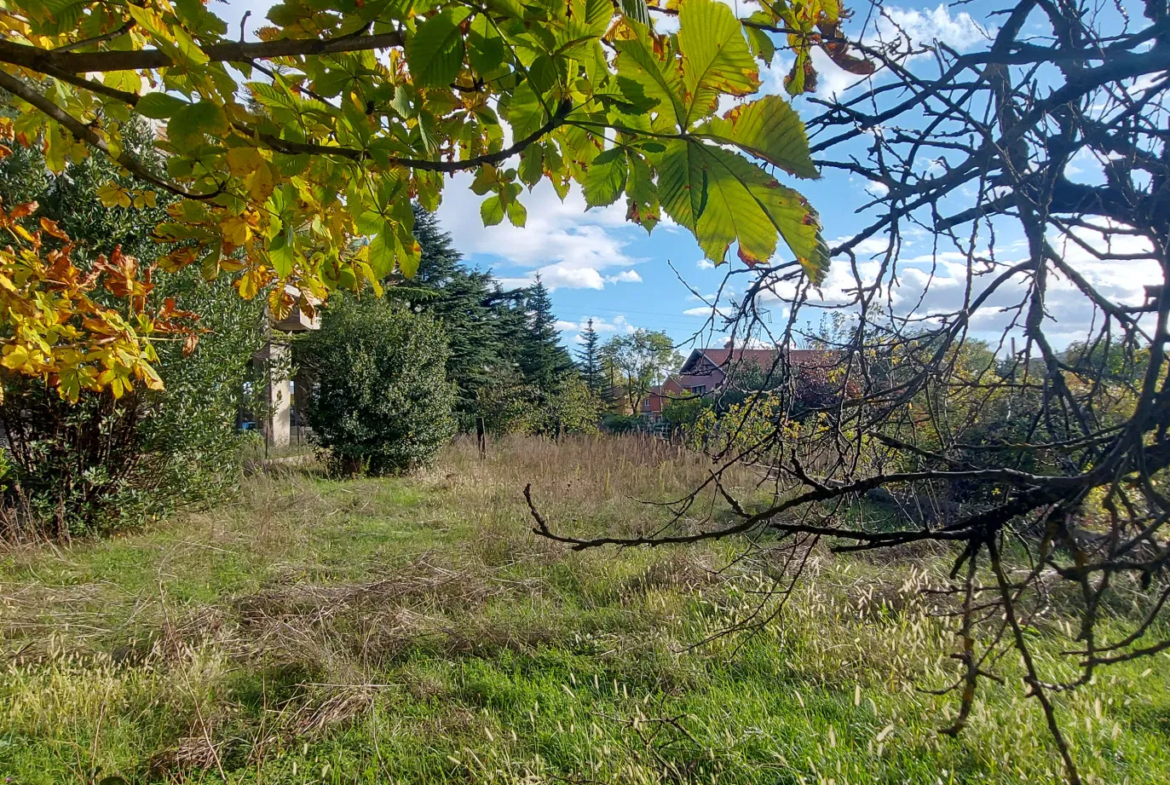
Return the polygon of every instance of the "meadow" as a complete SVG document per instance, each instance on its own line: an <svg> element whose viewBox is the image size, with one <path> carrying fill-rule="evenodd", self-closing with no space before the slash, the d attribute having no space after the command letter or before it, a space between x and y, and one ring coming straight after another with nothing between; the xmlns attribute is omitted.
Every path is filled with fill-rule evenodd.
<svg viewBox="0 0 1170 785"><path fill-rule="evenodd" d="M937 733L954 715L956 697L931 693L955 680L955 632L922 589L941 584L949 564L942 548L841 556L819 547L783 615L755 633L717 634L749 616L767 594L775 567L753 543L733 540L672 548L573 551L535 535L521 491L528 482L547 519L576 533L649 531L667 518L658 502L683 493L707 475L703 458L636 436L547 440L514 438L492 444L484 460L468 440L449 446L436 466L414 477L341 481L324 478L309 463L250 476L237 503L182 515L114 539L20 548L0 554L0 775L6 783L516 783L1059 783L1060 762L1035 701L1026 700L1008 661L1005 684L984 683L968 728L957 739ZM1085 781L1116 784L1170 782L1170 657L1164 655L1103 670L1089 687L1055 698ZM1031 630L1045 665L1060 658L1045 629L1065 622L1057 605Z"/></svg>

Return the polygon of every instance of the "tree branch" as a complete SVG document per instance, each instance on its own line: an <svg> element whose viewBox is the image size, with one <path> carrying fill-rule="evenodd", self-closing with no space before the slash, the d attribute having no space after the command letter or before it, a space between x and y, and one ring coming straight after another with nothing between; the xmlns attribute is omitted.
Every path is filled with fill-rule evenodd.
<svg viewBox="0 0 1170 785"><path fill-rule="evenodd" d="M0 70L0 87L17 96L30 104L71 132L75 138L88 144L102 152L139 178L171 193L187 198L199 200L211 199L220 193L221 189L205 194L192 193L154 174L139 161L124 150L115 157L103 137L92 127L72 116L18 78Z"/></svg>
<svg viewBox="0 0 1170 785"><path fill-rule="evenodd" d="M51 71L77 73L160 69L179 65L166 52L156 49L80 53L64 50L46 50L30 45L0 40L0 61L46 74ZM211 63L227 62L244 63L257 59L320 55L400 47L405 43L397 32L332 39L285 39L261 42L222 42L201 47Z"/></svg>

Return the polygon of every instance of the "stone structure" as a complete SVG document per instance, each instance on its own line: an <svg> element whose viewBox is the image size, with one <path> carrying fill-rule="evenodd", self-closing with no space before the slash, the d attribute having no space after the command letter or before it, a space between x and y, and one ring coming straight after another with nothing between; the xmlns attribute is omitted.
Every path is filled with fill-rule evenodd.
<svg viewBox="0 0 1170 785"><path fill-rule="evenodd" d="M291 349L287 335L319 329L321 317L315 313L311 319L303 313L299 307L294 307L288 316L282 320L269 319L268 339L263 348L254 355L254 361L265 377L263 428L267 445L275 447L287 446L291 442L295 381L289 378L291 367ZM291 285L286 285L284 290L298 302L303 296L315 307L314 300ZM303 423L303 411L300 407L303 394L295 396L298 411L297 423Z"/></svg>

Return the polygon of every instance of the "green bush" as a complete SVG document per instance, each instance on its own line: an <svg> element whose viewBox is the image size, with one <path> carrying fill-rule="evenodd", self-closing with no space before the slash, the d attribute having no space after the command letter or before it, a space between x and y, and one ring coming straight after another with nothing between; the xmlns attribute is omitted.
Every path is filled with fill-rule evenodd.
<svg viewBox="0 0 1170 785"><path fill-rule="evenodd" d="M616 414L613 413L605 415L601 424L602 429L609 433L616 434L634 433L646 429L646 422L638 415L634 415Z"/></svg>
<svg viewBox="0 0 1170 785"><path fill-rule="evenodd" d="M454 415L455 387L446 380L447 345L440 325L430 318L388 305L380 300L340 296L330 299L319 330L304 337L297 347L300 366L314 379L309 386L308 420L321 447L327 448L332 469L347 474L363 471L376 475L408 471L430 462L455 431Z"/></svg>
<svg viewBox="0 0 1170 785"><path fill-rule="evenodd" d="M62 539L81 534L109 533L137 525L181 507L217 501L233 494L241 478L241 454L236 422L244 382L261 337L259 304L242 301L226 281L208 284L198 279L197 271L158 276L156 296L175 295L204 314L201 323L207 330L195 351L185 358L177 342L159 342L157 347L165 390L154 392L139 386L116 401L110 393L85 393L77 404L65 403L47 383L5 371L0 376L3 389L0 423L7 441L8 469L0 507L0 539L21 539L41 535Z"/></svg>
<svg viewBox="0 0 1170 785"><path fill-rule="evenodd" d="M575 372L562 375L558 380L553 392L549 398L543 412L544 427L542 431L550 435L571 434L584 434L588 435L597 433L601 415L602 403L598 397L592 393L585 382Z"/></svg>
<svg viewBox="0 0 1170 785"><path fill-rule="evenodd" d="M663 409L662 413L663 419L667 421L673 433L680 433L689 428L693 428L703 415L714 407L714 402L711 398L695 396L670 400Z"/></svg>

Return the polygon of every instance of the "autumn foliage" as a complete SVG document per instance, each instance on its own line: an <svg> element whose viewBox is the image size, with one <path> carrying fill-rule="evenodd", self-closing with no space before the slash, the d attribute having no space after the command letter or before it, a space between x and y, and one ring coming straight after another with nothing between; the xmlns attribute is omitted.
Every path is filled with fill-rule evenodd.
<svg viewBox="0 0 1170 785"><path fill-rule="evenodd" d="M116 249L112 254L99 256L88 271L80 268L72 261L73 243L52 219L41 218L37 229L29 230L21 223L36 211L36 203L25 203L6 211L0 204L0 225L9 243L0 247L0 309L6 326L0 362L7 369L26 375L46 378L65 400L77 401L83 389L97 391L108 388L116 398L140 384L152 389L161 389L163 383L153 364L159 359L150 339L163 337L185 341L188 348L193 348L197 339L194 314L179 310L171 297L155 309L150 302L152 267L141 268L137 260ZM97 295L103 290L118 307L102 304Z"/></svg>

